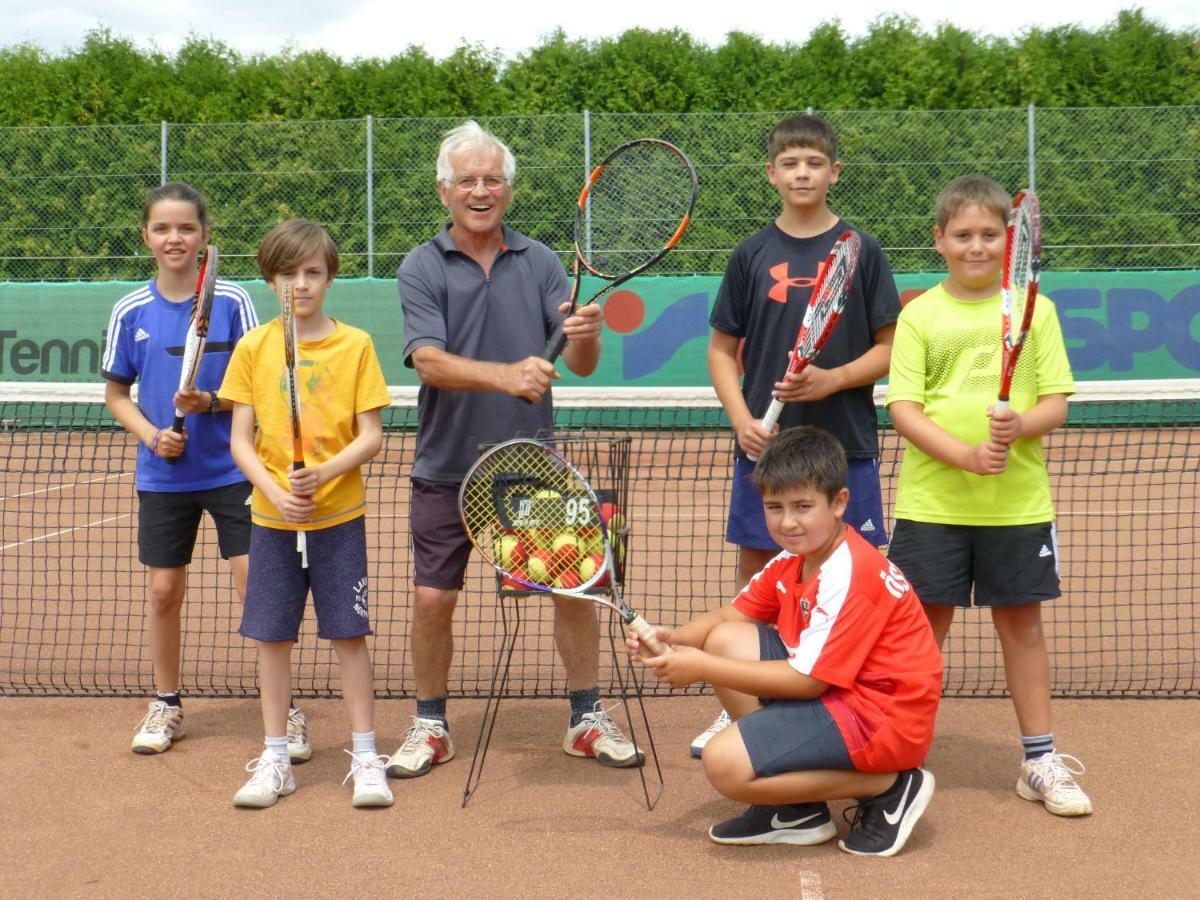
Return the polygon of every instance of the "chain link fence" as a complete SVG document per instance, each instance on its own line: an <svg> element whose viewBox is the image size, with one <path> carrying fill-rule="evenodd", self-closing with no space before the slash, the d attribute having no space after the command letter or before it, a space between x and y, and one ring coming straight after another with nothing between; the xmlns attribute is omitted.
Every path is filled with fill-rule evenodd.
<svg viewBox="0 0 1200 900"><path fill-rule="evenodd" d="M226 277L253 277L257 242L272 225L289 216L311 217L327 226L343 251L343 275L391 277L406 252L433 234L445 219L435 188L435 157L442 134L460 119L368 119L360 120L0 129L0 280L141 280L153 274L153 261L141 243L137 227L145 192L166 180L186 180L209 196ZM931 238L934 198L955 175L985 171L1011 190L1033 184L1043 201L1047 265L1066 270L1194 268L1200 256L1200 107L1045 109L932 111L820 111L838 130L844 169L830 196L831 208L880 238L897 272L940 269ZM668 257L663 272L721 273L732 246L776 215L778 200L763 174L766 134L784 113L584 114L485 118L480 121L512 146L519 164L510 224L569 256L574 200L590 164L622 141L641 136L659 136L683 147L698 167L702 188L693 225L679 251Z"/></svg>

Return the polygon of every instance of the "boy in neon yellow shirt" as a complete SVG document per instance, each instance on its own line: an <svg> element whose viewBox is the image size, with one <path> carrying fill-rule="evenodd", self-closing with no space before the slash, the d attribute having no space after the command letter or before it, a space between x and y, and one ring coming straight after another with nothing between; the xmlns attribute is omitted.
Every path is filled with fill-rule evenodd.
<svg viewBox="0 0 1200 900"><path fill-rule="evenodd" d="M298 384L306 467L292 472L290 405L286 389L283 331L278 318L249 332L235 348L220 394L234 403L231 444L234 459L254 487L247 599L239 633L257 642L261 701L266 740L263 755L246 765L252 776L235 797L235 806L267 807L296 788L285 746L291 653L311 588L320 637L331 641L341 666L343 690L352 729L351 771L355 806L391 806L393 798L384 773L389 759L376 753L373 719L373 676L365 636L371 633L368 620L364 485L360 468L383 446L380 410L390 399L370 336L323 313L322 304L338 268L337 250L324 228L304 220L287 220L270 231L259 246L259 269L276 294L287 284L292 285L296 320ZM303 567L294 532L306 532L308 567Z"/></svg>
<svg viewBox="0 0 1200 900"><path fill-rule="evenodd" d="M1055 815L1074 816L1091 813L1091 801L1072 777L1084 770L1076 758L1057 753L1051 732L1049 663L1040 604L1060 596L1054 512L1040 438L1066 422L1068 396L1075 390L1061 330L1052 301L1039 296L1025 349L1013 379L1010 411L994 410L1000 367L1001 282L1010 196L994 181L981 175L954 179L938 198L935 247L946 260L948 275L944 282L911 301L900 314L893 347L887 402L896 429L906 440L895 509L896 522L888 558L905 573L922 601L939 645L943 644L957 606L988 606L1003 650L1008 685L1020 727L1024 756L1016 791L1024 799L1041 802Z"/></svg>

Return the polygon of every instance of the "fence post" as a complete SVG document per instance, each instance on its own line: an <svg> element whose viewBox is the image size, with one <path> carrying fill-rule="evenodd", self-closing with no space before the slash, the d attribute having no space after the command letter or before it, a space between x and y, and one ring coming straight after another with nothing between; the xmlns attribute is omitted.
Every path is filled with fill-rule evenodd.
<svg viewBox="0 0 1200 900"><path fill-rule="evenodd" d="M374 277L374 203L373 180L373 115L367 115L366 120L366 190L367 212L367 277Z"/></svg>
<svg viewBox="0 0 1200 900"><path fill-rule="evenodd" d="M584 155L584 184L592 171L591 154L590 111L586 108L583 112L583 135L584 141L583 145ZM585 257L590 260L591 256L590 209L590 195L585 207Z"/></svg>
<svg viewBox="0 0 1200 900"><path fill-rule="evenodd" d="M1030 190L1036 190L1036 150L1035 127L1035 104L1029 103L1027 110L1028 154L1028 185Z"/></svg>
<svg viewBox="0 0 1200 900"><path fill-rule="evenodd" d="M164 120L160 124L160 185L166 184L168 180L168 122Z"/></svg>

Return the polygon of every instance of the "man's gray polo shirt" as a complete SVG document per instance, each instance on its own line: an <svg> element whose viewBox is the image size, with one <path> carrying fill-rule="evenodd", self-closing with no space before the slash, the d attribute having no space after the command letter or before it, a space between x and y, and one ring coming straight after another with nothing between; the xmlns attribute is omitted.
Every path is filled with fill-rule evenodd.
<svg viewBox="0 0 1200 900"><path fill-rule="evenodd" d="M502 247L488 277L474 260L456 249L446 226L437 236L414 249L399 268L398 278L403 314L405 364L411 368L413 351L429 345L459 357L506 364L542 354L549 335L563 318L557 307L568 297L568 282L560 260L549 248L505 226ZM479 445L547 431L552 427L553 411L549 393L536 405L504 393L437 389L421 385L418 396L419 424L412 477L443 483L460 483L477 456Z"/></svg>

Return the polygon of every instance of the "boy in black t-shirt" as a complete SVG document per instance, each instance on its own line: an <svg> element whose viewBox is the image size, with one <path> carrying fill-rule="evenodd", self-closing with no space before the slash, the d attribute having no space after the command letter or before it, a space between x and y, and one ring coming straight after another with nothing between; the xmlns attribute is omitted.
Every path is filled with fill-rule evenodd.
<svg viewBox="0 0 1200 900"><path fill-rule="evenodd" d="M735 431L734 477L726 539L740 548L735 594L780 551L766 528L761 499L751 480L754 464L746 454L758 458L771 436L760 421L774 396L786 402L777 429L812 424L836 435L849 459L849 501L844 520L877 548L887 544L879 481L874 383L887 373L899 301L891 269L876 238L860 230L862 249L855 281L841 319L815 364L781 381L821 265L841 233L851 226L827 207L827 192L840 175L836 134L826 121L813 116L794 116L779 122L768 137L767 177L782 199L781 214L764 229L741 242L732 253L710 320L712 330L708 352L709 375ZM699 756L707 739L729 720L723 715L692 744L692 755Z"/></svg>

